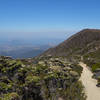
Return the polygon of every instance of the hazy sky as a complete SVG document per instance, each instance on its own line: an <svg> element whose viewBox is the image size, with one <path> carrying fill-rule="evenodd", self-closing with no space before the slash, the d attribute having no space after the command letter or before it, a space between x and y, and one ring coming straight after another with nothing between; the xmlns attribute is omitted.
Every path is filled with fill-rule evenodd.
<svg viewBox="0 0 100 100"><path fill-rule="evenodd" d="M100 26L100 0L0 0L0 35L4 37L8 36L10 37L12 36L19 37L24 35L24 37L30 36L41 37L41 36L54 37L63 38L67 33L71 33L78 30L86 28L99 28Z"/></svg>

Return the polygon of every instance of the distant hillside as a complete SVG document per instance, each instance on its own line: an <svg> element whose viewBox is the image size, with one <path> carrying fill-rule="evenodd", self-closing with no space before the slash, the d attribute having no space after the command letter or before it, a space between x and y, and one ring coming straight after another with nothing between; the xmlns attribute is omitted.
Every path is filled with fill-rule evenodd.
<svg viewBox="0 0 100 100"><path fill-rule="evenodd" d="M94 29L85 29L81 31L72 36L66 40L64 42L53 48L51 48L44 52L42 55L47 56L45 55L60 56L69 56L75 54L82 54L88 52L90 52L93 48L95 46L97 47L96 45L98 44L98 48L100 45L100 30ZM92 48L90 49L88 51L88 48Z"/></svg>

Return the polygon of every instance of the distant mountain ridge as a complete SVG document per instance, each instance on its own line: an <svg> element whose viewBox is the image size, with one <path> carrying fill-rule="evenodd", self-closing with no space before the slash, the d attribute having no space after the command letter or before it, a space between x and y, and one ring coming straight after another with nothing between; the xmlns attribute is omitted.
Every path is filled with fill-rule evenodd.
<svg viewBox="0 0 100 100"><path fill-rule="evenodd" d="M47 56L45 55L58 56L66 56L77 53L81 53L85 51L82 49L86 49L86 47L90 44L95 45L93 44L98 44L96 42L100 41L100 30L98 29L85 29L81 31L72 36L66 40L64 42L53 48L51 48L46 51L42 54L40 55Z"/></svg>

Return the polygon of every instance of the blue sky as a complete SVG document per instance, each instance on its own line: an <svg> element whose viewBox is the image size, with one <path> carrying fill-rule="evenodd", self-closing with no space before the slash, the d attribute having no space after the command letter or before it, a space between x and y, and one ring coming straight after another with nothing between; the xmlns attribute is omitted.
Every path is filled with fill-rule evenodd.
<svg viewBox="0 0 100 100"><path fill-rule="evenodd" d="M75 32L85 28L99 28L100 26L100 0L0 0L0 34L3 34L0 36L6 36L11 37L16 36L14 37L22 36L23 38L23 35L27 37L35 36L36 37L40 36L39 37L43 36L48 37L55 37L62 38L64 37L69 33Z"/></svg>

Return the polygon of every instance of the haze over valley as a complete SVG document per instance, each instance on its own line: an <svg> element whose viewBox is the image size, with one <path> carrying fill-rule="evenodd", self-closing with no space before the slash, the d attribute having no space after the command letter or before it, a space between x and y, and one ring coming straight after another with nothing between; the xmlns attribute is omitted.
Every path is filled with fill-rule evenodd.
<svg viewBox="0 0 100 100"><path fill-rule="evenodd" d="M33 57L37 56L42 53L48 49L53 47L60 43L60 42L64 41L64 39L65 37L57 38L58 37L54 38L53 37L51 38L47 37L46 39L46 37L42 38L43 37L38 37L34 38L34 35L32 38L26 37L28 38L23 37L25 38L18 38L17 35L15 39L15 37L7 39L6 37L0 39L0 55L5 56L11 56L13 58L26 58ZM66 35L66 33L64 34ZM68 37L67 35L66 38L67 37Z"/></svg>
<svg viewBox="0 0 100 100"><path fill-rule="evenodd" d="M100 0L0 0L0 100L100 100Z"/></svg>

